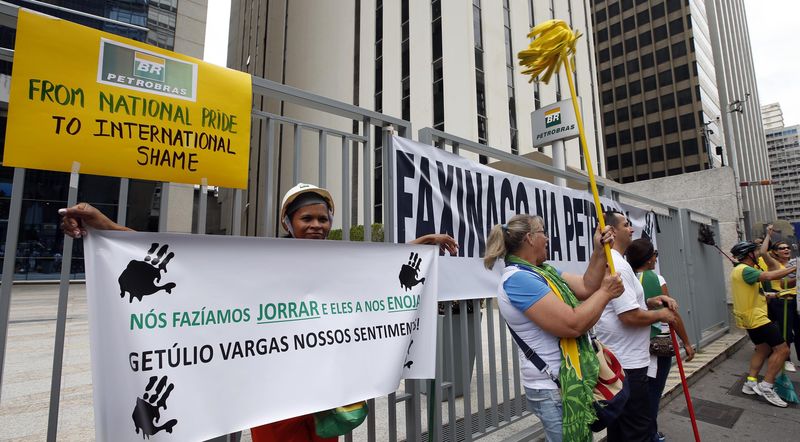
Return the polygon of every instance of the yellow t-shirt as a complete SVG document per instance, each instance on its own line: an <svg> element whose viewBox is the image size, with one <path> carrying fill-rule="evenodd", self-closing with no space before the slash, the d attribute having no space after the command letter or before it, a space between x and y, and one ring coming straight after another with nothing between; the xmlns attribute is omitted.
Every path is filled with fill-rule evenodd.
<svg viewBox="0 0 800 442"><path fill-rule="evenodd" d="M758 279L761 271L744 264L738 264L731 273L732 283L733 307L733 311L737 326L744 329L752 329L757 328L770 322L767 313L767 306L765 297L759 294L759 286Z"/></svg>
<svg viewBox="0 0 800 442"><path fill-rule="evenodd" d="M787 287L789 277L785 277L779 280L775 280L771 281L771 286L773 290L779 292L778 296L787 296L792 297L797 295L797 287ZM779 262L780 269L785 269L785 265Z"/></svg>

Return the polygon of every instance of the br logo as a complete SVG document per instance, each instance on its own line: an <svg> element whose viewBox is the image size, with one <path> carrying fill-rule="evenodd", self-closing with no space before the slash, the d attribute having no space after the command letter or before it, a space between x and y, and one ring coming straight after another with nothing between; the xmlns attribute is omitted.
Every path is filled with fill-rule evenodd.
<svg viewBox="0 0 800 442"><path fill-rule="evenodd" d="M561 124L561 118L560 109L561 108L557 107L545 112L545 127L550 127Z"/></svg>
<svg viewBox="0 0 800 442"><path fill-rule="evenodd" d="M159 248L159 243L153 243L147 253L143 260L131 260L118 279L120 290L120 297L124 298L126 293L130 294L129 303L135 298L141 301L143 297L151 295L163 290L169 293L176 287L176 283L170 282L160 286L156 284L161 281L162 273L167 273L167 265L174 256L172 252L167 253L169 246L165 244Z"/></svg>
<svg viewBox="0 0 800 442"><path fill-rule="evenodd" d="M134 76L151 80L162 82L165 80L165 72L166 60L163 58L140 52L135 52L134 63Z"/></svg>
<svg viewBox="0 0 800 442"><path fill-rule="evenodd" d="M425 278L418 279L419 272L422 259L414 252L412 252L407 263L402 265L399 275L400 286L407 291L412 289L415 286L419 284L424 284Z"/></svg>
<svg viewBox="0 0 800 442"><path fill-rule="evenodd" d="M141 397L137 397L135 407L132 414L135 430L138 435L141 430L143 439L154 435L163 430L172 434L173 428L178 423L178 419L172 419L166 422L162 425L155 425L161 418L160 414L162 407L165 411L168 408L166 402L174 388L174 384L168 383L168 378L164 375L159 381L158 376L151 376L145 388L145 392Z"/></svg>

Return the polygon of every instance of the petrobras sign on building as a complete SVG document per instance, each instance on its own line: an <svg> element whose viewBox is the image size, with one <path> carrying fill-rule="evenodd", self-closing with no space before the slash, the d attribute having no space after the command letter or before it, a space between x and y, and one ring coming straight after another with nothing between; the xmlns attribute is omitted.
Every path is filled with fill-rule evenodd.
<svg viewBox="0 0 800 442"><path fill-rule="evenodd" d="M537 110L531 113L533 133L533 143L534 147L548 145L557 140L566 140L578 137L579 132L572 101L568 99L560 101Z"/></svg>

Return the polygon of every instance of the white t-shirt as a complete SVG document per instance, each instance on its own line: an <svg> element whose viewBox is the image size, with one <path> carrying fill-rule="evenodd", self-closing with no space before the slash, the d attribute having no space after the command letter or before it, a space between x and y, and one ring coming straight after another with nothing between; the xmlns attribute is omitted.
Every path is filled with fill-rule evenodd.
<svg viewBox="0 0 800 442"><path fill-rule="evenodd" d="M611 252L615 270L620 276L624 286L624 293L608 303L594 328L597 338L615 354L624 369L635 369L644 368L649 365L649 347L650 325L638 327L630 327L621 322L618 315L634 309L647 310L643 288L631 267L619 252L612 248Z"/></svg>
<svg viewBox="0 0 800 442"><path fill-rule="evenodd" d="M519 284L536 284L536 280L541 280L544 285L543 278L512 266L508 266L504 270L498 289L498 304L500 312L508 324L527 345L534 350L537 354L550 368L551 373L558 376L561 364L561 353L558 338L544 331L536 324L526 317L520 308L524 308L517 299L516 306L504 289L507 280L516 274L515 279L520 279ZM518 355L520 362L522 383L525 387L533 389L557 389L556 384L544 373L537 368L522 352L518 350ZM538 298L536 294L530 293L531 298Z"/></svg>

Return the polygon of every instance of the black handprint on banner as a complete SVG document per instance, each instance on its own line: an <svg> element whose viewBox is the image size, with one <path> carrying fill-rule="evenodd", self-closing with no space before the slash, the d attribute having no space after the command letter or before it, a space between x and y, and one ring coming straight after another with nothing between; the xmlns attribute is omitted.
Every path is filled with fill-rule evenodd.
<svg viewBox="0 0 800 442"><path fill-rule="evenodd" d="M413 360L408 360L408 359L410 355L410 350L415 340L411 339L407 349L407 353L404 364L403 365L406 369L410 369L413 364Z"/></svg>
<svg viewBox="0 0 800 442"><path fill-rule="evenodd" d="M143 261L132 260L123 272L118 279L120 290L120 297L124 297L126 292L130 294L129 303L135 298L141 301L143 297L165 290L167 293L171 293L172 289L176 287L176 284L171 282L160 286L156 285L156 282L160 282L162 273L167 273L167 265L174 256L172 252L166 253L169 246L165 244L159 249L159 243L153 243L148 251L146 256ZM154 257L153 255L157 248L159 250Z"/></svg>
<svg viewBox="0 0 800 442"><path fill-rule="evenodd" d="M145 388L145 392L141 398L137 397L136 404L132 415L137 435L141 429L143 439L148 438L163 430L168 433L172 433L173 427L178 423L177 419L172 419L160 426L155 425L160 419L160 408L167 409L166 402L175 385L169 384L167 376L163 376L157 384L158 376L151 376Z"/></svg>
<svg viewBox="0 0 800 442"><path fill-rule="evenodd" d="M419 274L421 259L416 252L412 252L407 263L402 266L399 275L400 285L407 291L418 284L425 282L425 278L417 279Z"/></svg>

